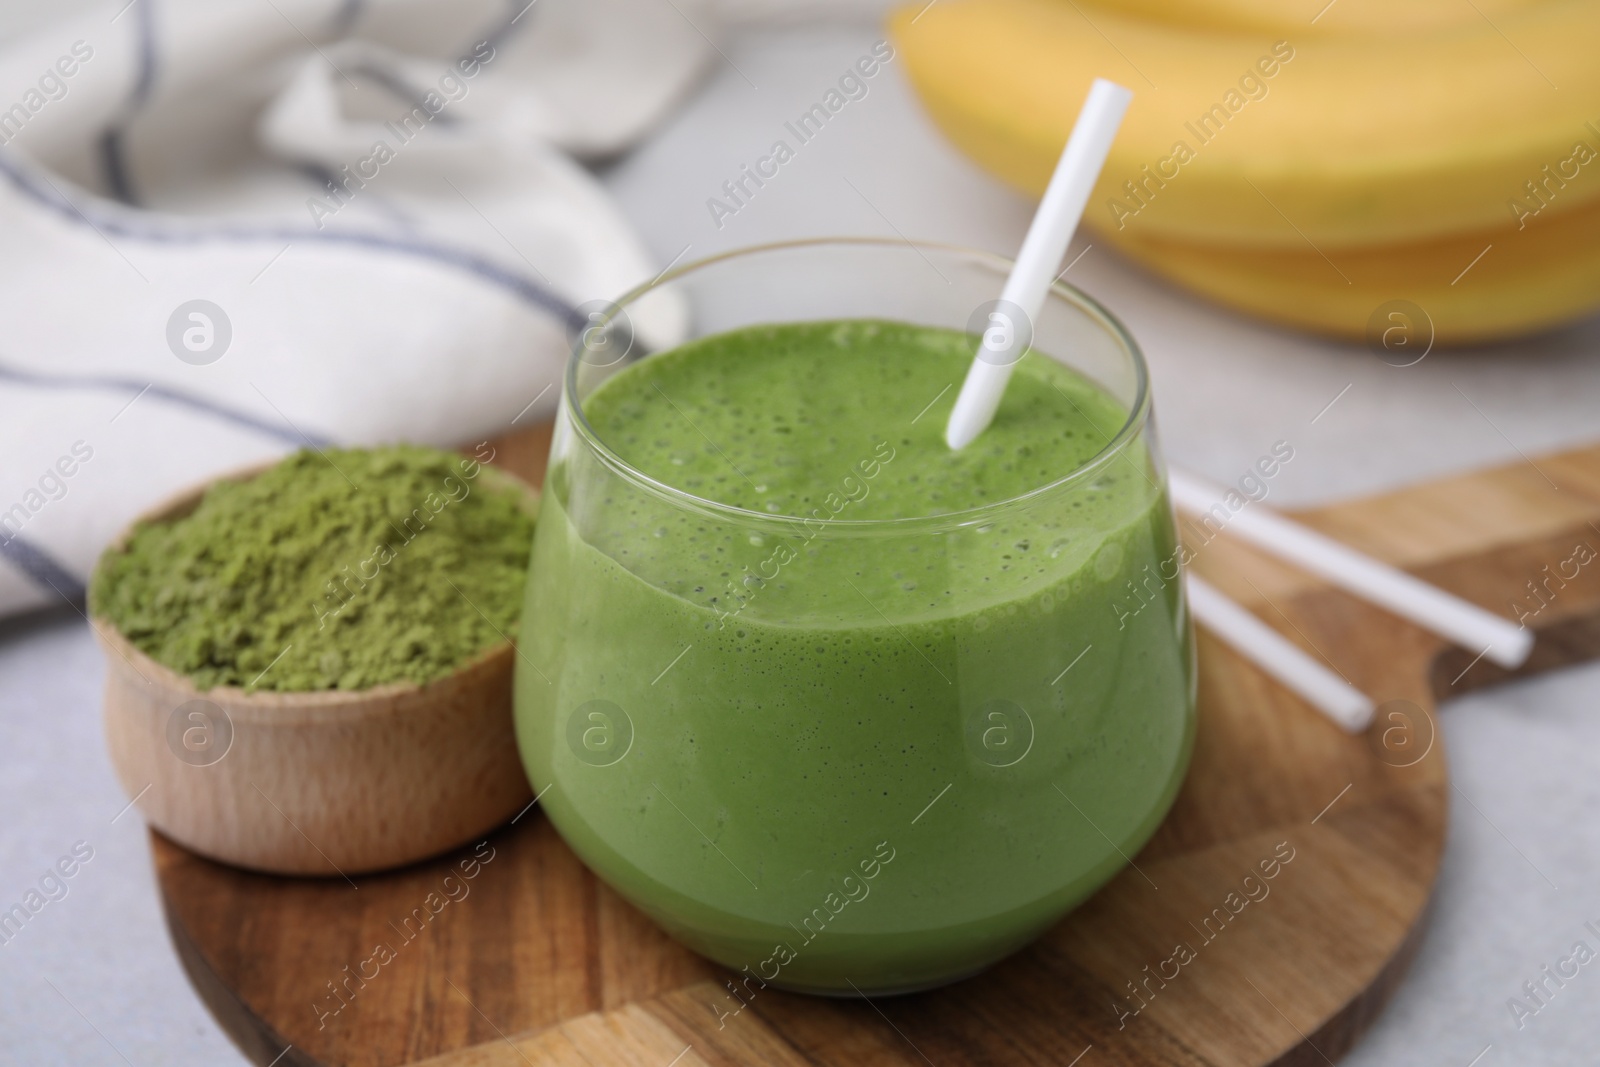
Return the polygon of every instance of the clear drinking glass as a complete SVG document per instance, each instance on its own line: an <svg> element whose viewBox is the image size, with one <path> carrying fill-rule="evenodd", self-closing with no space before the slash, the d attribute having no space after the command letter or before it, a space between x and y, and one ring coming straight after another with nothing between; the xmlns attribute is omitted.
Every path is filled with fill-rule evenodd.
<svg viewBox="0 0 1600 1067"><path fill-rule="evenodd" d="M1118 402L1127 419L1091 460L1025 495L958 512L888 521L852 520L848 504L906 447L901 428L925 398L906 397L907 412L885 413L882 445L841 476L839 491L807 515L746 511L675 489L629 466L585 419L585 401L610 377L643 357L626 326L628 309L665 286L688 298L696 338L754 324L867 318L967 330L999 291L1011 264L990 254L896 241L838 240L759 247L680 267L597 317L568 366L523 614L516 696L518 745L548 817L585 864L682 942L736 972L746 985L840 994L909 991L963 978L1024 945L1105 883L1149 839L1173 800L1187 766L1194 735L1194 664L1173 520L1152 427L1145 364L1131 337L1103 308L1074 288L1057 283L1032 328L1034 350L1066 364ZM1030 580L994 588L995 559L1029 569Z"/></svg>

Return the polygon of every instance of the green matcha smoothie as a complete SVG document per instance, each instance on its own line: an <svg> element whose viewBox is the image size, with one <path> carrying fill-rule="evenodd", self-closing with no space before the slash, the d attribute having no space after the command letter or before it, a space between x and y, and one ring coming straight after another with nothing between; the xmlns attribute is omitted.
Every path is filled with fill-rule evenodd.
<svg viewBox="0 0 1600 1067"><path fill-rule="evenodd" d="M1103 884L1151 835L1172 801L1187 764L1194 729L1191 637L1175 573L1172 516L1142 432L1119 437L1130 414L1092 383L1038 352L1022 358L991 428L960 454L945 446L941 432L977 341L963 333L880 320L765 325L704 338L620 369L581 402L589 430L567 424L558 437L533 554L517 687L517 735L529 774L553 823L586 864L683 942L740 973L745 998L763 983L816 992L896 992L958 979L1020 947Z"/></svg>

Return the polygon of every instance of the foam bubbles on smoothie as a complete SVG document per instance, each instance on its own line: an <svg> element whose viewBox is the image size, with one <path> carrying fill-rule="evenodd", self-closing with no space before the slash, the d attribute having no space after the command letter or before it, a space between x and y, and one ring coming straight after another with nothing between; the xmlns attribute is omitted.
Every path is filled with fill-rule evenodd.
<svg viewBox="0 0 1600 1067"><path fill-rule="evenodd" d="M634 365L604 384L584 403L587 417L605 442L648 475L684 491L761 514L796 517L792 524L740 533L707 525L668 505L635 507L633 528L607 528L602 548L645 579L717 613L753 611L759 616L852 617L863 609L860 594L899 617L947 613L953 598L1005 599L1044 590L1083 567L1103 540L1148 503L1147 487L1111 472L1043 507L1030 506L1022 524L1004 516L923 546L900 539L867 551L814 535L828 522L933 516L1004 501L1058 481L1097 454L1121 427L1127 413L1101 390L1056 362L1033 352L1021 361L992 427L974 444L956 454L942 444L942 428L976 340L964 333L869 320L758 326L701 339ZM856 592L829 576L848 568Z"/></svg>

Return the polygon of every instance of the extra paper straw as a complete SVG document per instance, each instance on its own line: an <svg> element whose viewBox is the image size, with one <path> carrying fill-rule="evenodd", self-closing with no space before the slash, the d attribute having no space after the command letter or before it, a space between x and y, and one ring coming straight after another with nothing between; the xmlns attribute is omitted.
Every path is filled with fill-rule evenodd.
<svg viewBox="0 0 1600 1067"><path fill-rule="evenodd" d="M1369 726L1374 713L1373 701L1201 578L1190 572L1187 576L1188 602L1194 619L1287 688L1296 693L1346 731L1359 734Z"/></svg>
<svg viewBox="0 0 1600 1067"><path fill-rule="evenodd" d="M948 446L957 451L971 442L990 424L1016 362L1031 339L1031 323L1038 316L1058 266L1077 227L1132 96L1130 90L1104 79L1095 79L1002 292L1000 306L990 315L990 326L953 407L945 432Z"/></svg>
<svg viewBox="0 0 1600 1067"><path fill-rule="evenodd" d="M1235 511L1225 508L1229 517L1218 524L1234 535L1508 669L1520 666L1531 653L1535 635L1529 630L1280 515L1257 502ZM1219 505L1227 490L1175 469L1169 473L1170 491L1178 508L1200 517Z"/></svg>

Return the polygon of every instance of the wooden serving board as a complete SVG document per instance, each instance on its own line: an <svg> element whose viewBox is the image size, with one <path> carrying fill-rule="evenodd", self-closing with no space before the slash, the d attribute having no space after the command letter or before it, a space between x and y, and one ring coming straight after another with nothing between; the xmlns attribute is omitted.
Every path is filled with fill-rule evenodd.
<svg viewBox="0 0 1600 1067"><path fill-rule="evenodd" d="M535 807L481 846L387 875L301 880L245 873L199 858L152 834L154 858L173 941L197 989L244 1052L258 1064L486 1067L557 1064L699 1067L703 1065L1192 1065L1325 1064L1348 1050L1386 1002L1418 947L1445 836L1449 778L1433 715L1436 701L1507 675L1374 608L1221 537L1200 551L1196 569L1387 705L1367 737L1347 736L1202 632L1199 733L1192 770L1168 820L1130 868L1031 947L980 976L931 993L861 1002L760 991L740 1010L719 968L676 945L581 867ZM1563 571L1580 544L1600 550L1600 446L1300 514L1307 523L1499 612L1530 611L1540 639L1526 674L1600 653L1600 565ZM546 440L536 434L503 441L501 462L533 479L542 471ZM1542 609L1528 587L1552 576Z"/></svg>

